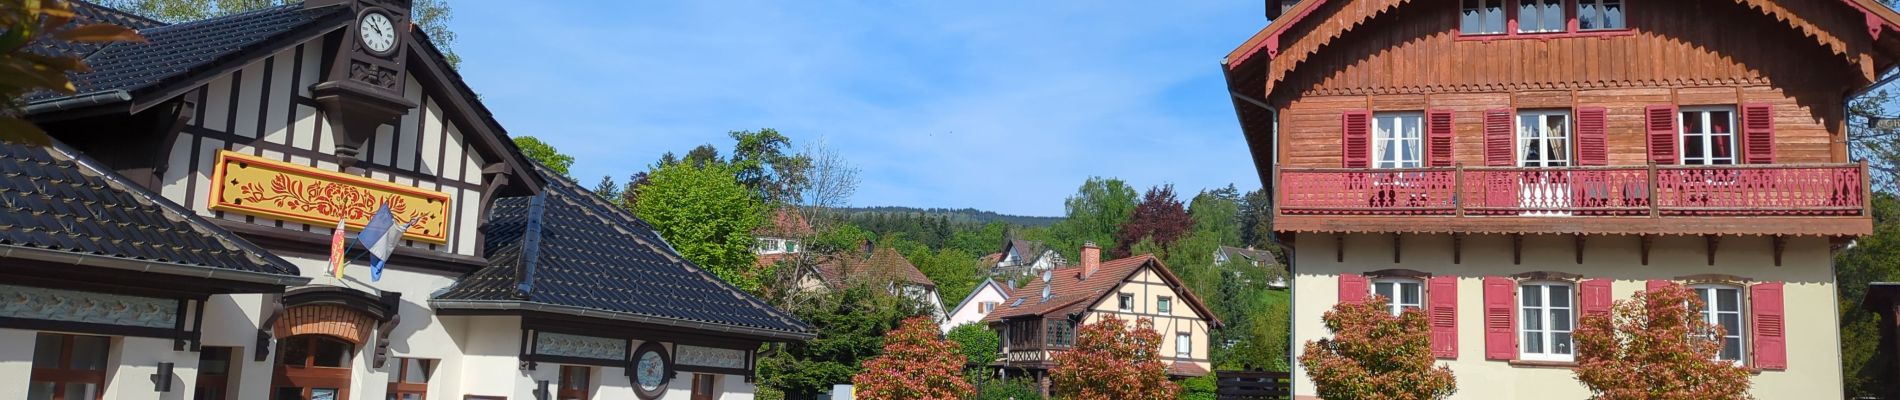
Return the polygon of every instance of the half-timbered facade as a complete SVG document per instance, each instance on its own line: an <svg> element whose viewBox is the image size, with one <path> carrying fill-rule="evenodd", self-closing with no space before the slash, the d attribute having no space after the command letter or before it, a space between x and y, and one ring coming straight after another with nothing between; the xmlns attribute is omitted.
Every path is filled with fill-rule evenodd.
<svg viewBox="0 0 1900 400"><path fill-rule="evenodd" d="M1888 74L1900 58L1899 14L1872 0L1268 0L1269 25L1229 54L1221 64L1262 182L1274 195L1273 228L1288 249L1294 296L1294 344L1326 337L1318 317L1335 304L1380 295L1393 299L1392 311L1421 310L1432 318L1433 352L1461 378L1457 398L1587 397L1570 373L1576 358L1571 337L1578 314L1607 312L1610 302L1659 285L1687 285L1708 300L1702 315L1728 330L1720 357L1755 368L1753 392L1760 398L1797 398L1840 391L1841 378L1831 253L1869 231L1867 166L1849 161L1845 102ZM1296 365L1296 395L1310 397L1315 390Z"/></svg>
<svg viewBox="0 0 1900 400"><path fill-rule="evenodd" d="M0 312L0 347L25 350L0 353L0 366L31 365L32 374L0 373L0 391L19 389L33 399L153 399L150 375L161 376L157 398L244 399L751 398L754 353L763 343L809 339L808 326L692 266L636 218L527 160L424 34L411 24L408 0L313 0L224 17L167 25L90 3L75 4L81 20L113 22L137 28L150 42L37 48L81 55L94 70L74 76L78 95L34 94L25 99L27 112L60 143L47 151L24 148L0 159L30 166L9 175L75 183L95 193L129 193L129 203L171 213L157 219L100 212L87 194L55 184L17 186L8 193L27 200L4 215L83 239L25 237L13 244L106 254L142 261L108 263L107 273L33 269L98 263L83 256L22 261L22 252L3 252L8 307ZM351 238L384 206L407 227L384 269L373 273L358 240L348 239L346 255L331 254L333 237ZM27 304L79 301L153 308L153 318L34 314ZM211 239L178 239L125 228L124 224L169 222ZM228 253L204 262L188 256L209 243ZM34 205L31 199L77 198L85 207ZM189 267L132 267L155 259ZM102 221L103 229L56 221ZM332 272L330 260L346 259L342 273ZM73 178L46 164L79 170ZM152 228L177 237L179 227Z"/></svg>

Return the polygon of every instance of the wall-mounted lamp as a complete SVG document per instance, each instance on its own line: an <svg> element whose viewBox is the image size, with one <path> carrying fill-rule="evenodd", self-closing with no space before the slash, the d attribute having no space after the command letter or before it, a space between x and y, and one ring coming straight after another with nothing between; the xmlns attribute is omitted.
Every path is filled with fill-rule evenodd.
<svg viewBox="0 0 1900 400"><path fill-rule="evenodd" d="M155 387L155 392L170 392L172 388L172 379L174 367L174 363L168 362L162 362L157 364L157 371L151 377Z"/></svg>

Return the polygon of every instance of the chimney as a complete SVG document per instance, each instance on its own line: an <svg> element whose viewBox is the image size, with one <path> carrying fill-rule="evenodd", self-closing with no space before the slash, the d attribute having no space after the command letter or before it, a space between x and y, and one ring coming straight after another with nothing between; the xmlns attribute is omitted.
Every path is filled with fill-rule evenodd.
<svg viewBox="0 0 1900 400"><path fill-rule="evenodd" d="M1099 269L1101 248L1093 242L1085 242L1081 251L1080 260L1083 270L1083 279L1086 279L1094 274Z"/></svg>

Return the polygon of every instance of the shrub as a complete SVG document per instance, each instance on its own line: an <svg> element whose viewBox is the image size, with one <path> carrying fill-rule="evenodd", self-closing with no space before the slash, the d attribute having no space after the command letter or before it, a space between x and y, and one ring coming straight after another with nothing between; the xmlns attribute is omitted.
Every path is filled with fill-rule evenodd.
<svg viewBox="0 0 1900 400"><path fill-rule="evenodd" d="M957 343L960 347L960 351L965 358L967 365L983 366L989 364L996 359L1000 350L1000 338L997 333L985 325L978 323L970 323L955 327L948 332L947 339Z"/></svg>
<svg viewBox="0 0 1900 400"><path fill-rule="evenodd" d="M1105 399L1174 399L1179 389L1176 384L1167 380L1167 365L1159 360L1158 352L1161 336L1153 330L1151 320L1141 319L1133 330L1126 328L1126 322L1116 318L1105 318L1099 322L1083 326L1077 333L1077 338L1071 349L1056 353L1053 358L1055 365L1050 372L1052 390L1058 398L1090 400Z"/></svg>
<svg viewBox="0 0 1900 400"><path fill-rule="evenodd" d="M1339 400L1378 399L1407 400L1442 399L1455 392L1455 378L1448 368L1436 365L1429 344L1429 328L1426 317L1420 312L1409 310L1396 317L1389 314L1385 298L1376 296L1371 300L1359 303L1340 303L1322 316L1323 324L1335 334L1333 338L1307 342L1299 361L1318 390L1318 397Z"/></svg>
<svg viewBox="0 0 1900 400"><path fill-rule="evenodd" d="M1640 292L1631 299L1616 301L1611 315L1596 313L1584 315L1575 335L1578 347L1578 367L1574 371L1576 378L1592 391L1594 399L1609 400L1638 399L1747 399L1750 380L1748 369L1734 362L1715 360L1722 343L1713 339L1723 336L1722 328L1707 323L1699 314L1701 302L1689 289L1668 284L1659 290Z"/></svg>
<svg viewBox="0 0 1900 400"><path fill-rule="evenodd" d="M939 328L931 316L917 316L909 319L885 338L883 354L864 363L863 370L851 379L858 397L871 400L951 399L960 399L973 393L974 389L962 376L963 359L958 351L956 343L944 340L938 336Z"/></svg>

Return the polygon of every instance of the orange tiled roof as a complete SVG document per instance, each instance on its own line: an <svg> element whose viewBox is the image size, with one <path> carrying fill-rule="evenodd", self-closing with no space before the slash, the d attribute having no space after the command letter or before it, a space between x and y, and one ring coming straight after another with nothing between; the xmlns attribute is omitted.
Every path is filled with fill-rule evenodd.
<svg viewBox="0 0 1900 400"><path fill-rule="evenodd" d="M1050 270L1051 279L1047 282L1037 278L1008 293L1008 299L982 321L994 322L1013 317L1037 315L1044 316L1061 315L1084 312L1144 266L1153 265L1155 269L1180 295L1184 303L1218 327L1221 323L1192 292L1188 291L1166 266L1150 253L1126 258L1102 261L1095 275L1084 278L1082 274L1083 269L1080 265ZM1049 299L1043 299L1042 295L1044 286L1049 286Z"/></svg>

